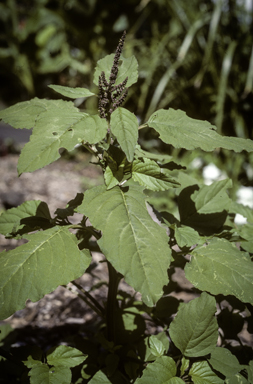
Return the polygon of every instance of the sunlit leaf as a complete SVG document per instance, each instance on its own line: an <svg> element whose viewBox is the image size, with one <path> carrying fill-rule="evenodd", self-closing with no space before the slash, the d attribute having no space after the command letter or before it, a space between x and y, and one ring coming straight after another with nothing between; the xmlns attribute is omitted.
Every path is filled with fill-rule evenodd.
<svg viewBox="0 0 253 384"><path fill-rule="evenodd" d="M132 162L134 157L135 147L137 143L138 135L138 121L135 115L124 108L118 108L111 114L111 122L110 120L112 134L116 137L129 162Z"/></svg>
<svg viewBox="0 0 253 384"><path fill-rule="evenodd" d="M88 250L79 250L76 237L65 227L55 227L30 235L25 235L29 242L20 246L13 250L6 252L4 251L0 253L0 269L2 274L0 286L0 307L1 319L4 319L20 309L24 308L27 299L34 301L41 299L44 295L51 292L59 286L66 284L82 275L90 264L91 257Z"/></svg>
<svg viewBox="0 0 253 384"><path fill-rule="evenodd" d="M134 160L132 167L132 175L133 179L146 188L155 191L164 191L173 187L176 187L180 185L169 173L166 169L160 168L158 164L154 161L149 159L144 158L143 161L139 160Z"/></svg>
<svg viewBox="0 0 253 384"><path fill-rule="evenodd" d="M190 375L192 379L195 384L224 384L224 380L223 380L217 376L206 361L201 361L203 362L199 362L193 363L192 367L189 372Z"/></svg>
<svg viewBox="0 0 253 384"><path fill-rule="evenodd" d="M198 289L207 291L214 295L222 294L225 295L233 295L243 302L253 304L253 264L249 258L232 243L224 239L219 239L217 238L210 241L210 244L201 246L194 249L190 263L186 265L185 270L186 278Z"/></svg>
<svg viewBox="0 0 253 384"><path fill-rule="evenodd" d="M211 356L212 357L208 360L213 368L217 371L221 373L228 378L228 377L233 376L237 373L241 371L243 368L239 363L236 357L226 348L217 347L212 351Z"/></svg>
<svg viewBox="0 0 253 384"><path fill-rule="evenodd" d="M73 99L94 96L95 94L91 92L87 89L78 87L74 88L64 86L54 85L49 85L50 88L62 95Z"/></svg>
<svg viewBox="0 0 253 384"><path fill-rule="evenodd" d="M126 86L129 87L137 81L138 77L138 62L134 56L128 57L130 58L125 58L121 55L120 60L119 69L115 85L117 85L123 81L124 81L127 76L128 80ZM93 82L98 86L98 78L104 70L107 81L109 81L110 73L113 65L114 53L106 56L102 59L98 61L95 69Z"/></svg>
<svg viewBox="0 0 253 384"><path fill-rule="evenodd" d="M245 150L249 152L253 151L253 140L232 137L220 136L215 130L216 128L206 121L189 118L184 111L178 110L174 110L171 108L168 110L160 109L152 114L147 122L148 126L154 128L160 135L161 140L168 144L172 145L176 148L184 148L190 150L200 148L205 151L212 151L215 149L220 147L238 152Z"/></svg>
<svg viewBox="0 0 253 384"><path fill-rule="evenodd" d="M193 300L188 303L181 304L177 315L170 325L170 335L173 342L180 350L185 357L195 357L204 356L212 352L216 345L218 337L218 325L214 315L216 311L215 299L206 293L202 293L200 297Z"/></svg>
<svg viewBox="0 0 253 384"><path fill-rule="evenodd" d="M163 287L168 281L167 270L170 264L170 249L168 245L168 238L164 229L154 222L149 215L145 203L145 197L142 192L143 187L132 186L125 189L115 187L107 191L105 186L99 186L89 190L84 193L84 199L82 205L77 208L78 212L88 216L93 226L102 231L102 237L99 241L99 245L102 251L117 271L123 274L127 283L131 285L136 290L141 292L143 301L150 306L154 305L163 294Z"/></svg>
<svg viewBox="0 0 253 384"><path fill-rule="evenodd" d="M160 384L182 384L185 382L178 377L175 377L177 370L176 364L172 358L167 356L161 356L156 359L153 363L148 364L146 368L144 369L142 377L137 379L135 383L138 384L155 384L153 383Z"/></svg>

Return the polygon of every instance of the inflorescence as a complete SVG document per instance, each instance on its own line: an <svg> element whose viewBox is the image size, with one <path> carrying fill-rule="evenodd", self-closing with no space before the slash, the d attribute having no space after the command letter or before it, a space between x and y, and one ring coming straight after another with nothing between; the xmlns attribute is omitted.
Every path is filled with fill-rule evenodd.
<svg viewBox="0 0 253 384"><path fill-rule="evenodd" d="M109 78L109 83L106 79L104 70L99 77L99 103L98 107L99 113L101 118L110 118L111 113L117 108L121 106L125 100L127 96L128 90L126 87L128 76L124 81L117 85L115 85L116 80L118 73L120 56L122 52L126 34L125 30L122 36L117 47L114 59Z"/></svg>

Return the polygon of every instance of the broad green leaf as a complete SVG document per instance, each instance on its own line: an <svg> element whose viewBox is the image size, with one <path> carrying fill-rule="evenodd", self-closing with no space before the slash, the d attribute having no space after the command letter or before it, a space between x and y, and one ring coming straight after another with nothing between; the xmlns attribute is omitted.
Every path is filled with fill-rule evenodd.
<svg viewBox="0 0 253 384"><path fill-rule="evenodd" d="M231 201L227 194L226 190L232 186L230 179L223 180L214 182L210 185L206 185L199 187L195 185L187 187L183 190L181 192L178 199L178 204L181 221L181 223L192 228L205 235L211 235L215 232L219 231L224 223L225 222Z"/></svg>
<svg viewBox="0 0 253 384"><path fill-rule="evenodd" d="M228 377L233 376L239 372L243 369L239 363L237 359L228 349L219 347L217 347L212 351L211 356L212 357L208 360L212 367L217 371L221 373L228 378Z"/></svg>
<svg viewBox="0 0 253 384"><path fill-rule="evenodd" d="M185 357L197 357L204 356L212 352L216 345L218 337L218 325L214 315L216 311L215 299L204 292L200 297L193 300L188 303L181 304L178 312L171 324L169 330L171 338L174 343L180 350Z"/></svg>
<svg viewBox="0 0 253 384"><path fill-rule="evenodd" d="M220 379L212 370L209 365L206 361L202 361L202 362L193 363L192 367L189 372L190 375L194 383L195 384L223 384L224 380Z"/></svg>
<svg viewBox="0 0 253 384"><path fill-rule="evenodd" d="M74 88L64 86L54 85L49 85L50 88L64 96L74 99L79 98L94 96L95 94L91 92L87 89L78 87Z"/></svg>
<svg viewBox="0 0 253 384"><path fill-rule="evenodd" d="M168 281L167 270L170 264L171 254L165 229L161 227L152 220L147 211L142 187L132 185L122 189L117 186L110 190L106 190L106 186L99 186L89 190L84 193L84 199L82 205L78 207L77 211L89 217L91 222L94 227L102 231L102 237L99 241L99 246L106 257L116 270L123 274L127 283L142 294L143 301L149 306L154 305L163 294L163 287Z"/></svg>
<svg viewBox="0 0 253 384"><path fill-rule="evenodd" d="M30 200L32 201L27 201L22 204L18 207L12 208L4 212L0 216L0 234L6 235L12 232L15 227L19 225L21 220L28 217L35 216L39 219L40 218L44 220L49 223L51 218L48 207L46 203L39 200Z"/></svg>
<svg viewBox="0 0 253 384"><path fill-rule="evenodd" d="M245 150L249 152L253 152L253 141L248 139L220 136L215 130L216 128L206 121L199 120L188 117L184 111L178 110L174 110L170 108L169 110L160 109L152 114L147 122L148 126L154 128L160 135L161 140L168 144L172 145L176 148L184 148L190 150L200 148L205 151L212 151L215 149L220 147L238 152Z"/></svg>
<svg viewBox="0 0 253 384"><path fill-rule="evenodd" d="M80 140L93 144L98 142L105 137L107 130L107 123L105 119L101 119L98 115L89 115L78 111L62 110L61 112L56 108L39 115L37 119L29 142L24 147L21 153L18 164L18 170L19 174L26 172L31 172L47 165L60 158L59 149L64 148L70 151L74 149L75 145L79 143Z"/></svg>
<svg viewBox="0 0 253 384"><path fill-rule="evenodd" d="M253 264L249 258L232 243L224 239L219 239L217 238L210 241L209 245L205 245L198 247L193 251L191 261L185 266L185 274L187 279L198 289L207 291L214 295L222 294L223 295L233 295L243 302L253 304Z"/></svg>
<svg viewBox="0 0 253 384"><path fill-rule="evenodd" d="M50 349L47 353L47 361L49 365L52 365L56 367L60 366L69 368L74 367L82 363L87 357L88 356L84 356L82 352L75 348L63 345L58 346L58 347Z"/></svg>
<svg viewBox="0 0 253 384"><path fill-rule="evenodd" d="M34 98L33 100L18 103L4 110L0 111L0 117L4 122L9 124L15 128L24 128L29 129L33 128L38 117L45 113L47 113L51 110L54 110L56 114L59 114L59 110L70 111L79 111L74 106L73 102L69 102L61 100L50 100Z"/></svg>
<svg viewBox="0 0 253 384"><path fill-rule="evenodd" d="M119 107L112 113L110 122L112 134L116 137L129 162L133 162L135 147L136 146L138 137L138 121L135 115L124 108Z"/></svg>
<svg viewBox="0 0 253 384"><path fill-rule="evenodd" d="M33 384L70 384L72 375L71 374L71 370L67 367L50 367L46 364L40 363L40 364L33 366L29 373L28 374L30 377L30 383Z"/></svg>
<svg viewBox="0 0 253 384"><path fill-rule="evenodd" d="M200 237L197 231L196 232L193 228L187 227L177 227L175 224L175 238L179 247L186 247L184 246L190 247L198 243L200 239Z"/></svg>
<svg viewBox="0 0 253 384"><path fill-rule="evenodd" d="M115 85L117 85L123 81L124 81L127 76L128 80L126 86L129 87L133 84L137 82L138 78L138 62L134 56L128 57L130 58L125 58L121 55L120 60L119 69ZM106 56L102 59L98 61L95 70L94 77L94 81L93 79L94 84L98 85L98 79L102 71L106 72L105 73L105 77L109 83L109 78L112 66L113 66L114 54L111 54Z"/></svg>
<svg viewBox="0 0 253 384"><path fill-rule="evenodd" d="M153 383L160 384L180 384L185 382L179 378L175 377L177 370L176 364L172 358L167 356L161 356L156 359L153 363L149 363L145 369L144 369L142 377L137 379L135 382L137 384L155 384ZM171 381L175 378L180 380L178 381Z"/></svg>
<svg viewBox="0 0 253 384"><path fill-rule="evenodd" d="M166 169L160 168L158 164L154 161L149 159L144 158L143 161L139 160L134 160L132 166L132 175L133 179L146 188L155 191L164 191L173 187L176 187L180 185L177 181L173 179L173 178Z"/></svg>
<svg viewBox="0 0 253 384"><path fill-rule="evenodd" d="M141 359L145 361L145 362L150 361L154 361L158 357L164 355L168 351L169 347L169 340L165 332L160 332L159 334L146 337L143 342L140 342L139 347L139 352Z"/></svg>
<svg viewBox="0 0 253 384"><path fill-rule="evenodd" d="M51 292L60 285L68 284L71 281L81 276L89 266L91 258L87 250L79 251L75 235L71 234L67 228L57 226L50 229L30 235L25 235L29 242L16 248L16 249L6 252L4 251L0 253L0 268L2 275L0 285L0 307L1 319L5 319L16 311L23 308L27 299L34 301L41 299L44 295Z"/></svg>

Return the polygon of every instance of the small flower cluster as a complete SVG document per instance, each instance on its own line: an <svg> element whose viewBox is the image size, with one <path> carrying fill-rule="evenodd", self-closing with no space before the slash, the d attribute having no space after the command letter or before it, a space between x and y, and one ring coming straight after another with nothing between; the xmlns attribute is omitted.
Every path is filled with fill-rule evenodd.
<svg viewBox="0 0 253 384"><path fill-rule="evenodd" d="M113 64L109 78L109 83L106 79L104 70L99 77L99 103L98 107L100 116L102 118L107 118L114 110L122 105L125 100L127 96L128 90L126 87L128 76L124 81L117 85L113 85L115 84L118 73L120 56L122 52L126 34L125 30L118 44L114 58Z"/></svg>

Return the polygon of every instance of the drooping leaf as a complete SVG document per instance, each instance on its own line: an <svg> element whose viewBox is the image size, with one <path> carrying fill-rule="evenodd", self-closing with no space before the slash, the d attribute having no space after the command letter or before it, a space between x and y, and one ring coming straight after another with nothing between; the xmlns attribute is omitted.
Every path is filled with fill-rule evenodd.
<svg viewBox="0 0 253 384"><path fill-rule="evenodd" d="M180 185L169 173L169 172L164 169L160 168L158 164L154 161L149 159L143 159L143 161L139 160L134 160L132 167L132 175L133 179L146 188L155 191L164 191L173 187L176 187Z"/></svg>
<svg viewBox="0 0 253 384"><path fill-rule="evenodd" d="M172 358L167 356L161 356L156 359L153 363L148 364L146 368L144 369L142 377L137 379L135 383L138 384L180 384L185 382L182 379L175 377L177 370L176 364Z"/></svg>
<svg viewBox="0 0 253 384"><path fill-rule="evenodd" d="M169 330L171 338L174 343L180 350L185 357L195 357L204 356L212 352L216 345L218 337L218 325L214 315L216 311L215 299L204 292L200 297L193 300L188 303L181 304L178 312L175 318L172 322Z"/></svg>
<svg viewBox="0 0 253 384"><path fill-rule="evenodd" d="M10 124L14 128L24 128L29 129L33 128L38 117L39 116L45 113L47 113L51 110L55 110L55 112L61 110L68 110L72 112L75 111L77 112L79 110L74 106L73 102L69 102L61 100L50 100L34 98L33 100L18 103L4 110L0 111L0 118L6 123Z"/></svg>
<svg viewBox="0 0 253 384"><path fill-rule="evenodd" d="M147 211L145 203L145 197L142 192L143 188L138 186L131 186L123 189L116 187L107 191L105 186L99 186L89 190L84 193L84 199L82 205L78 207L77 211L88 216L93 226L102 231L102 237L99 241L99 245L106 258L111 262L115 269L124 275L126 282L142 294L143 301L150 306L154 305L162 295L163 291L162 288L168 282L167 271L170 264L171 253L168 244L168 238L164 228L162 228L152 220Z"/></svg>
<svg viewBox="0 0 253 384"><path fill-rule="evenodd" d="M212 370L206 361L201 361L203 362L199 362L193 363L192 367L189 372L190 375L194 383L195 384L223 384L224 380L220 379Z"/></svg>
<svg viewBox="0 0 253 384"><path fill-rule="evenodd" d="M73 150L80 140L93 144L98 142L105 137L107 130L107 123L105 119L101 119L98 115L90 115L76 111L62 110L60 114L59 111L56 107L40 115L37 119L30 140L24 147L21 153L18 164L18 170L19 174L26 172L31 172L47 165L60 158L59 149L64 148L68 150Z"/></svg>
<svg viewBox="0 0 253 384"><path fill-rule="evenodd" d="M168 144L172 145L176 148L184 148L190 150L200 148L205 151L212 151L215 149L220 147L238 152L245 150L249 152L253 152L253 141L248 139L220 136L215 130L216 128L206 121L189 118L184 111L178 110L174 110L170 108L169 110L160 109L152 114L147 122L148 126L154 128L160 135L161 140Z"/></svg>
<svg viewBox="0 0 253 384"><path fill-rule="evenodd" d="M211 358L208 360L212 367L217 371L222 373L227 378L231 376L233 376L239 372L243 369L239 363L236 357L226 348L216 347L212 352L211 354Z"/></svg>
<svg viewBox="0 0 253 384"><path fill-rule="evenodd" d="M200 237L197 231L196 232L193 228L187 227L177 227L175 224L175 236L177 243L179 247L186 247L184 246L190 247L196 244L197 244L200 239Z"/></svg>
<svg viewBox="0 0 253 384"><path fill-rule="evenodd" d="M137 143L138 135L138 121L136 116L125 108L119 107L112 113L111 118L111 132L117 139L129 162L133 162L135 147Z"/></svg>
<svg viewBox="0 0 253 384"><path fill-rule="evenodd" d="M69 368L74 367L82 363L87 357L88 356L83 355L83 353L77 349L69 346L64 345L60 345L60 346L50 349L47 353L47 361L49 365L52 365L56 367L60 366L63 367L67 367Z"/></svg>
<svg viewBox="0 0 253 384"><path fill-rule="evenodd" d="M190 263L186 265L185 270L186 278L198 289L207 291L214 295L222 294L225 295L233 295L243 302L247 303L248 302L253 304L253 264L249 258L232 243L224 239L217 238L212 240L208 246L203 245L194 249Z"/></svg>
<svg viewBox="0 0 253 384"><path fill-rule="evenodd" d="M120 60L119 69L115 85L117 85L123 81L124 81L127 76L128 80L126 86L129 87L133 84L138 81L138 62L134 56L128 57L130 58L125 58L121 55ZM102 59L98 61L95 69L93 82L98 86L98 78L104 70L107 81L109 81L110 72L113 65L114 53L106 56Z"/></svg>
<svg viewBox="0 0 253 384"><path fill-rule="evenodd" d="M30 383L33 384L69 384L71 381L71 370L67 367L53 367L55 366L49 367L48 365L41 362L38 362L38 364L33 366L29 373L28 374L30 377Z"/></svg>
<svg viewBox="0 0 253 384"><path fill-rule="evenodd" d="M232 186L230 179L223 180L214 182L210 185L205 185L200 187L196 186L190 186L184 189L180 194L178 200L178 204L181 221L181 223L192 228L205 235L210 235L220 230L226 219L231 201L227 194L226 190Z"/></svg>
<svg viewBox="0 0 253 384"><path fill-rule="evenodd" d="M4 251L0 253L0 268L2 275L0 285L0 318L5 319L16 311L23 308L27 299L34 301L41 299L44 295L51 292L59 286L66 284L82 275L90 264L91 257L87 250L79 250L77 244L77 238L65 227L60 227L56 226L47 230L30 235L25 235L29 242L13 250L6 252Z"/></svg>
<svg viewBox="0 0 253 384"><path fill-rule="evenodd" d="M74 88L64 86L56 85L49 85L50 88L64 96L74 99L79 98L94 96L95 94L91 92L87 89L78 87Z"/></svg>
<svg viewBox="0 0 253 384"><path fill-rule="evenodd" d="M16 229L15 227L19 226L22 219L28 218L32 216L36 216L39 220L39 218L43 219L49 224L51 218L48 207L46 203L39 200L30 200L32 201L27 201L22 204L18 207L12 208L4 212L0 216L0 234L6 235Z"/></svg>

